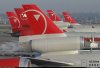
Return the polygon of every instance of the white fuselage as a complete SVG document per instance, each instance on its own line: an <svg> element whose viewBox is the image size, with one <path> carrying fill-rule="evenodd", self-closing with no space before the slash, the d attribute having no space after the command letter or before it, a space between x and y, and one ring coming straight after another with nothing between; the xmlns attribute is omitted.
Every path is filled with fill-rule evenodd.
<svg viewBox="0 0 100 68"><path fill-rule="evenodd" d="M73 25L69 23L69 22L58 21L54 21L55 24L62 30L66 30L68 32L100 32L100 28L99 30L100 26L100 25ZM74 27L72 28L67 28L72 25Z"/></svg>
<svg viewBox="0 0 100 68"><path fill-rule="evenodd" d="M68 28L67 31L70 32L98 32L99 34L100 30L99 27L100 29L100 25L99 24L97 25L92 24L94 25L77 25L72 27L74 28Z"/></svg>
<svg viewBox="0 0 100 68"><path fill-rule="evenodd" d="M99 37L100 39L100 33L92 32L66 32L65 34L70 37L91 37L89 38L94 37Z"/></svg>
<svg viewBox="0 0 100 68"><path fill-rule="evenodd" d="M53 21L55 24L56 25L62 30L67 30L67 29L70 25L70 23L61 21Z"/></svg>

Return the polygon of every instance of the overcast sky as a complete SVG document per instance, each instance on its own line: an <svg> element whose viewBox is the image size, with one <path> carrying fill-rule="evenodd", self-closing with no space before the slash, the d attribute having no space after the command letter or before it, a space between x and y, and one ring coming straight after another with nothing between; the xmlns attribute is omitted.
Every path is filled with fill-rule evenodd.
<svg viewBox="0 0 100 68"><path fill-rule="evenodd" d="M33 4L31 3L36 4L39 6L45 11L48 9L53 9L57 12L61 12L65 10L69 11L73 13L74 12L100 12L100 0L0 0L0 12L12 11L13 9L14 8L21 7L21 4L31 4L29 3Z"/></svg>

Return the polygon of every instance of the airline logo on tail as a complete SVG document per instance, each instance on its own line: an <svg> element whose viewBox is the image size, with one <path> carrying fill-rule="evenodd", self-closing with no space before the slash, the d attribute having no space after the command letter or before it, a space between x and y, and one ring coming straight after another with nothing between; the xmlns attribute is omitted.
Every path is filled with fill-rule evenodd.
<svg viewBox="0 0 100 68"><path fill-rule="evenodd" d="M20 18L24 20L27 20L28 19L26 14L24 13L20 15Z"/></svg>
<svg viewBox="0 0 100 68"><path fill-rule="evenodd" d="M31 5L23 5L24 11L25 9L24 13L26 13L29 20L31 24L30 26L31 26L33 30L34 28L34 34L52 34L63 33L50 19L43 13L41 9L38 9L40 8L33 4Z"/></svg>
<svg viewBox="0 0 100 68"><path fill-rule="evenodd" d="M31 17L33 18L32 20L34 20L35 23L33 23L33 25L36 25L36 24L40 26L38 28L40 27L40 29L42 29L42 31L41 34L45 34L47 28L47 22L46 19L42 13L36 10L33 10L33 9L27 10L25 11L26 14L27 12L33 12ZM39 25L41 20L43 21L41 22L43 24L43 26ZM33 14L33 13L36 13L36 14ZM36 26L33 26L33 27L36 27ZM43 27L43 28L41 28L41 27ZM44 27L43 27L44 26Z"/></svg>
<svg viewBox="0 0 100 68"><path fill-rule="evenodd" d="M26 13L22 13L24 12L24 9L22 8L15 8L15 11L23 27L23 25L28 25L29 23Z"/></svg>
<svg viewBox="0 0 100 68"><path fill-rule="evenodd" d="M7 12L7 15L9 19L10 23L12 27L13 32L18 32L20 30L21 26L20 20L18 19L17 15L13 12Z"/></svg>
<svg viewBox="0 0 100 68"><path fill-rule="evenodd" d="M40 17L40 15L34 15L35 19L38 21Z"/></svg>
<svg viewBox="0 0 100 68"><path fill-rule="evenodd" d="M61 21L60 17L57 15L56 14L53 10L47 10L49 16L52 21Z"/></svg>
<svg viewBox="0 0 100 68"><path fill-rule="evenodd" d="M69 13L65 12L63 12L63 15L65 19L65 21L70 23L74 25L79 25L76 20L72 17L71 16Z"/></svg>
<svg viewBox="0 0 100 68"><path fill-rule="evenodd" d="M22 25L22 31L20 32L20 36L21 36L34 35L33 30L30 26L30 22L29 21L26 13L25 13L23 8L15 8L15 11Z"/></svg>

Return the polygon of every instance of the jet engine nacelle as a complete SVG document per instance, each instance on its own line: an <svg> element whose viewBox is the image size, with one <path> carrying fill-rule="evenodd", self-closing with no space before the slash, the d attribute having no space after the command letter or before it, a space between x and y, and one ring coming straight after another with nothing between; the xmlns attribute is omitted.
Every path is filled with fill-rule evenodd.
<svg viewBox="0 0 100 68"><path fill-rule="evenodd" d="M3 68L16 67L31 67L31 62L28 60L30 59L26 59L21 57L17 57L11 58L12 57L8 58L0 58L0 68L5 67Z"/></svg>
<svg viewBox="0 0 100 68"><path fill-rule="evenodd" d="M84 46L84 40L82 38L76 37L60 37L58 38L52 38L38 39L32 40L31 46L33 51L35 50L41 52L50 52L63 51L77 50L81 50L79 49Z"/></svg>

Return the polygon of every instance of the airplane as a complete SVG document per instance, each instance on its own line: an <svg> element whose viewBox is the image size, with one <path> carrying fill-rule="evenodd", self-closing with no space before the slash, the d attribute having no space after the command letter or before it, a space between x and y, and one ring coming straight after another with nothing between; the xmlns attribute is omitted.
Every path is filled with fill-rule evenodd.
<svg viewBox="0 0 100 68"><path fill-rule="evenodd" d="M63 56L61 54L65 55L66 57L66 53L65 51L81 50L80 49L80 47L84 47L84 38L76 37L66 37L66 35L51 21L43 12L37 5L33 4L28 4L30 5L23 5L24 10L25 11L21 14L26 13L27 17L29 21L30 26L31 28L29 30L32 29L31 34L28 34L24 35L22 34L23 35L19 37L19 42L20 46L17 47L21 48L18 50L26 52L35 51L41 53L41 56L39 56L34 59L36 59L41 60L39 59L43 60L43 58L45 61L49 61L48 60L52 62L63 63L70 65L72 65L72 63L61 61L58 60L63 60L58 58L58 57L61 57L59 55ZM47 56L51 55L52 52L52 56L48 57L50 58L47 57L47 59L45 59L47 55L48 53L49 55ZM57 59L52 60L54 59L52 58L54 58L57 57ZM28 30L25 30L26 32L26 34ZM58 56L56 55L59 54ZM72 53L74 53L73 51ZM42 57L44 56L44 58ZM38 58L40 57L40 59Z"/></svg>
<svg viewBox="0 0 100 68"><path fill-rule="evenodd" d="M20 29L22 25L23 24L25 23L26 24L25 22L27 21L25 19L24 20L21 20L20 18L18 19L18 17L13 12L7 12L8 15L9 15L8 17L9 17L10 20L10 22L13 28L13 32L20 31L20 35L19 36L24 36L25 35L26 36L26 35L30 35L29 31L31 31L28 26L28 30L27 29L23 28L25 31L22 30L20 31ZM5 61L4 63L0 63L1 64L0 66L4 65L3 66L7 66L6 63L8 63L8 60L9 60L9 62L12 62L12 60L8 58L8 60L7 60L7 58L4 58L3 61ZM58 31L55 32L57 32L60 30L59 28L55 28L55 29L58 29ZM16 13L19 13L17 12L17 9L15 9L16 10ZM10 18L13 17L14 19ZM14 22L14 20L17 20ZM0 60L0 62L3 60ZM15 66L12 64L12 66ZM9 15L9 13L11 14ZM15 24L15 22L17 23ZM60 31L62 33L62 31ZM25 53L25 55L27 54ZM24 61L26 63L26 61ZM10 65L9 63L8 65ZM5 65L2 64L5 64ZM20 21L19 20L20 19ZM24 25L26 27L26 26ZM14 27L14 26L16 26ZM16 27L16 29L15 28ZM62 35L63 36L63 34ZM17 62L17 63L19 63ZM19 67L19 66L17 65ZM12 15L13 14L13 15ZM25 21L24 20L25 20ZM23 22L22 21L23 21ZM21 23L20 22L21 22ZM23 22L24 22L24 23ZM33 31L32 31L33 32ZM9 47L9 46L8 46ZM18 53L19 54L19 53ZM21 54L22 54L22 53ZM15 59L14 59L15 60ZM6 61L5 60L6 60Z"/></svg>
<svg viewBox="0 0 100 68"><path fill-rule="evenodd" d="M35 38L29 38L29 35L26 40L25 37L23 40L23 37L19 37L21 38L19 39L21 43L25 42L29 40L31 40L31 42L32 46L31 44L32 49L37 51L42 52L42 55L42 56L39 57L35 57L39 59L41 57L42 57L42 59L43 60L47 60L48 62L48 59L50 60L49 61L53 61L55 56L55 58L58 57L56 56L58 55L55 55L55 53L61 55L61 54L60 52L64 50L65 51L75 50L79 50L77 49L77 45L79 45L78 49L79 48L80 50L80 47L84 47L84 44L83 46L79 44L78 44L79 42L79 41L83 42L81 40L83 39L79 40L78 42L79 37L69 37L69 38L64 36L62 37L57 37L53 36L53 34L54 34L56 33L52 33L48 32L51 34L52 34L53 37L53 38L48 36L51 36L47 33L46 33L48 30L45 31L45 34L44 32L42 29L43 33L42 32L40 33L40 32L37 34L43 34L40 36L41 38L41 36L46 35L44 39L43 36L40 40L40 38L36 39L38 38L34 39ZM25 10L24 12L26 13L29 20L31 24L34 24L31 26L38 24L36 25L42 24L43 27L43 23L45 26L45 18L47 22L47 29L49 28L48 25L48 23L50 27L50 23L51 24L53 28L53 22L50 20L49 22L49 18L45 15L41 9L39 9L39 7L35 5L23 5L24 10ZM55 59L55 63L56 62L59 61L59 64L60 62L59 60L63 60L61 59L57 58L58 59ZM47 53L51 53L51 56L50 57L51 58L47 58L45 58L50 56L47 55L50 55L50 54ZM93 41L90 45L95 42L94 41L94 39ZM55 52L53 56L52 52ZM97 43L95 45L91 45L94 46L96 45L97 47ZM76 41L77 39L77 44L76 45ZM63 63L65 61L62 61L62 62ZM44 53L46 55L44 55L43 54ZM65 63L68 64L68 62ZM41 21L42 18L42 23ZM56 25L55 27L57 28ZM66 56L66 51L65 54ZM78 58L81 56L77 57ZM44 20L44 24L43 22ZM39 28L38 30L40 30ZM58 33L60 33L59 31ZM57 35L57 33L55 34ZM65 42L66 40L66 44ZM64 46L64 49L63 48ZM85 57L84 58L85 60ZM43 58L44 57L43 56L45 57Z"/></svg>
<svg viewBox="0 0 100 68"><path fill-rule="evenodd" d="M26 11L23 11L26 12L27 16L30 22L32 22L32 25L35 22L39 21L40 24L40 22L39 19L43 19L41 17L40 18L38 17L39 19L37 19L37 17L34 16L35 12L32 13L32 11L34 11L34 10L29 10L29 7L27 7L27 5L25 7L23 6L24 10L26 10ZM34 8L33 6L30 5L30 9ZM49 38L49 34L48 34L48 37L46 33L46 37ZM22 41L22 39L21 38L23 38L23 37L20 37L20 40ZM36 9L36 7L40 10L37 6L35 5L36 6L35 8ZM40 15L37 12L36 15ZM95 40L93 40L93 42L92 43L97 39L95 38ZM46 17L47 18L47 20L49 20L48 17ZM29 36L29 35L27 40L28 42ZM23 41L26 41L25 38L24 39ZM52 21L48 21L48 23ZM41 12L43 13L41 9ZM56 38L53 36L53 38ZM32 38L29 39L32 40ZM53 24L51 24L53 26ZM43 34L44 36L45 34ZM72 37L73 39L74 37ZM43 23L42 21L41 22ZM34 20L36 20L34 21ZM37 28L37 29L39 29ZM31 37L33 37L31 36ZM58 38L57 36L56 36ZM39 40L41 40L39 39ZM60 40L60 41L62 41ZM60 44L60 42L59 43ZM39 45L37 44L37 45ZM27 9L27 10L26 9ZM29 12L28 12L29 11ZM29 13L29 14L28 14ZM44 14L45 15L45 14ZM29 16L28 15L29 15ZM34 16L34 17L33 16ZM34 18L35 18L35 19ZM36 24L35 24L36 25ZM43 24L42 24L43 25ZM32 26L33 26L33 25ZM50 26L50 25L49 26ZM60 36L59 36L60 37ZM50 38L51 38L51 37ZM68 37L67 37L68 38ZM71 38L71 37L70 37ZM94 38L93 38L94 39ZM55 39L54 39L55 40ZM39 41L38 41L39 42ZM64 43L64 42L63 42ZM41 45L42 45L42 44Z"/></svg>
<svg viewBox="0 0 100 68"><path fill-rule="evenodd" d="M6 14L8 15L9 20L12 27L13 33L10 34L14 37L18 37L22 35L22 33L25 33L24 31L27 30L27 27L29 29L29 27L27 23L28 22L27 20L24 21L24 20L22 20L20 18L18 18L19 16L13 12L7 12ZM25 22L23 23L23 22ZM23 30L25 30L23 31ZM22 9L23 10L23 9ZM16 12L17 13L17 12ZM28 33L28 32L27 32Z"/></svg>
<svg viewBox="0 0 100 68"><path fill-rule="evenodd" d="M20 49L19 50L14 52L15 55L17 53L15 52L22 51L28 52L31 51L30 47L32 46L29 44L24 43L27 42L28 42L32 40L33 42L33 38L35 42L36 38L38 40L39 39L44 40L48 38L50 38L50 40L52 43L51 39L52 41L54 36L55 37L54 40L60 39L62 39L63 42L65 40L66 40L64 43L64 46L66 46L65 43L66 45L68 43L68 44L72 44L73 43L69 43L68 42L66 44L66 42L66 41L71 41L70 40L74 39L77 40L75 39L79 40L75 42L75 41L72 42L77 44L76 45L78 44L79 45L78 41L79 42L80 42L80 38L74 38L70 39L72 38L69 39L65 38L64 39L62 38L66 36L53 22L45 15L44 14L40 9L39 11L39 9L36 5L23 5L24 8L28 6L30 8L30 6L32 6L32 9L34 7L37 9L35 10L34 8L32 14L30 15L35 14L33 16L36 16L34 17L33 18L32 22L30 21L29 23L31 28L29 29L27 31L25 28L25 33L23 34L21 34L21 32L24 33L22 32L23 30L18 33L20 33L19 42L21 42L21 44L22 45L16 47L19 47ZM47 47L48 50L50 51L48 51L44 49L42 49L46 47L44 45L41 49L39 46L39 51L37 48L38 46L36 46L36 48L37 51L45 52L56 51L67 49L69 49L64 47L61 48L57 48L57 49L53 47L57 47L56 46L52 46L48 45L51 47ZM6 61L4 63L8 63L8 61L9 59L9 62L12 62L12 60L8 58L8 59L7 61L7 58L4 58L3 61ZM8 49L13 50L13 48L17 48L15 47L17 46L8 46L7 44ZM72 46L71 47L70 45L69 50L71 49L75 49L76 48L71 48ZM2 46L1 45L2 49L3 50L6 48ZM26 32L28 32L31 31L32 33L30 34ZM53 45L54 45L57 43L53 42ZM1 67L3 64L3 63L1 63ZM30 18L29 16L29 19L33 17L32 16ZM57 44L62 44L63 43L59 43ZM32 51L35 50L35 49L32 49ZM29 10L30 12L31 10L29 8ZM56 39L56 37L60 37L58 38ZM41 44L43 43L41 42L40 42ZM60 45L59 45L60 47L62 46ZM79 46L75 47L78 48L78 47ZM32 31L30 30L31 29L32 29ZM1 59L0 62L2 61ZM61 40L58 40L60 41L61 41ZM8 48L10 47L12 48ZM8 52L7 54L9 54ZM10 65L9 63L8 65ZM13 64L12 66L14 66ZM27 16L28 18L28 15ZM19 27L20 29L20 26ZM37 41L36 42L37 44ZM25 44L27 45L24 45ZM26 64L26 61L25 62ZM5 65L6 67L6 64Z"/></svg>
<svg viewBox="0 0 100 68"><path fill-rule="evenodd" d="M95 29L93 28L91 29L91 26L87 28L87 26L85 27L85 25L84 26L78 23L68 12L62 12L63 16L64 16L66 22L70 22L72 26L74 26L73 29L70 28L69 29L67 29L69 32L66 32L66 33L68 36L83 36L83 37L91 37L93 41L97 41L97 42L99 41L99 38L98 37L100 37L100 35L99 34L98 31L99 31L98 28ZM90 38L88 38L84 40L90 41ZM96 38L94 38L95 36ZM79 27L77 28L77 27ZM87 30L87 29L89 29ZM74 29L74 30L73 29Z"/></svg>
<svg viewBox="0 0 100 68"><path fill-rule="evenodd" d="M24 26L22 25L24 27L24 30L26 27L31 30L30 31L29 30L25 30L25 32L23 31L23 32L21 31L20 34L22 33L23 35L25 35L25 33L26 33L27 36L27 32L28 34L31 34L32 32L29 32L32 31L27 22L30 22L26 19L26 15L24 13L22 15L24 15L24 17L20 15L22 12L24 12L24 9L21 8L15 8L15 10L21 22L22 22L22 23L20 23L20 25L23 23L24 24ZM90 38L90 36L92 36L92 35L90 35L92 33L88 34ZM85 37L87 37L87 34L83 34L86 35ZM75 35L78 35L78 34L75 34ZM97 39L97 38L94 38L94 39ZM28 31L26 32L26 31ZM23 18L23 19L22 19ZM26 23L25 23L26 22ZM26 23L27 23L27 24ZM23 33L24 33L24 34ZM68 34L69 35L69 34ZM97 34L96 34L97 35ZM21 35L20 35L21 36ZM83 36L83 35L82 35ZM96 41L96 40L95 41Z"/></svg>
<svg viewBox="0 0 100 68"><path fill-rule="evenodd" d="M11 55L15 53L15 52L13 52L12 48L11 50L12 50L13 53L8 54L10 53L9 52L6 48L10 49L9 48L11 47L15 49L14 50L16 50L17 49L15 45L13 46L11 45L10 47L9 45L5 47L2 47L2 44L0 47L2 50L2 48L6 49L3 51L1 50L0 53L1 54L0 59L0 67L32 67L31 61L28 59L23 57L19 57L19 55L24 56L22 55L27 55L27 53L25 53L25 54L20 52L19 54L19 51L17 55L17 51L16 54L15 55L17 56L13 56ZM19 19L18 20L18 16L13 12L9 12L5 13L7 14L9 20L12 27L12 29L13 33L8 33L11 34L12 37L18 37L22 35L19 33L23 31L23 29L26 30L24 29L26 28L22 28L22 26ZM26 27L28 26L23 25ZM5 52L6 52L6 53L5 54ZM29 53L28 54L29 56ZM31 55L32 55L32 54L31 53Z"/></svg>
<svg viewBox="0 0 100 68"><path fill-rule="evenodd" d="M52 21L61 21L62 22L60 17L52 10L47 10L49 16Z"/></svg>
<svg viewBox="0 0 100 68"><path fill-rule="evenodd" d="M46 33L46 35L47 38L44 39L41 38L41 39L30 39L32 44L32 49L40 52L42 52L42 56L39 57L36 57L36 59L45 60L45 61L59 62L59 63L63 63L65 59L64 60L59 58L64 58L60 56L65 56L66 57L66 52L63 52L61 53L61 51L65 50L64 51L67 51L68 50L69 51L69 50L74 50L74 49L70 49L70 47L72 45L72 47L71 48L73 47L76 48L76 50L77 50L75 43L74 43L76 39L74 40L74 38L73 37L68 38L68 40L64 39L65 37L59 37L59 38L58 37L56 38L55 36L55 39L54 38L48 38ZM41 13L43 13L42 10L41 10L35 5L32 6L32 5L23 5L23 7L25 9L25 11L29 20L33 24L34 23L35 26L36 26L36 24L40 23L45 24L43 22L38 22L38 21L41 21L41 19L45 19L46 18L46 20L50 20L46 17L45 18L41 17L42 15ZM70 46L67 46L67 43L66 46L63 45L65 40L66 42L68 41L68 45L70 45ZM24 37L24 40L20 38L20 42L23 42L26 41ZM66 64L72 65L70 62L67 62L67 61L65 62ZM65 49L66 50L62 49L63 47L64 46L65 48L68 48L68 49ZM41 15L39 19L39 16L35 17L36 15ZM49 27L50 25L49 22L51 22L51 21L48 21ZM70 41L71 41L71 43L73 43L73 44L70 44ZM78 59L80 56L77 57ZM63 60L62 62L60 61ZM62 38L61 40L60 38ZM69 39L71 39L71 40L69 40ZM46 42L45 44L44 42ZM59 47L60 45L61 47ZM63 53L63 55L61 55ZM83 57L85 59L85 57ZM55 58L57 58L56 60ZM52 24L53 27L53 24ZM54 43L54 46L53 43ZM59 55L59 56L56 56ZM91 56L91 55L88 55ZM32 9L34 9L32 10ZM30 11L28 12L28 11ZM39 11L41 11L39 12ZM30 17L32 17L30 18ZM33 20L35 20L33 21ZM37 23L35 24L35 23ZM73 41L74 40L74 42ZM56 42L56 41L58 41ZM35 48L35 47L37 47ZM59 49L59 48L61 48ZM54 52L56 52L54 53ZM57 53L57 52L59 52ZM85 55L85 56L87 56ZM37 17L38 17L38 18ZM43 20L44 21L44 20ZM42 34L43 35L43 34ZM32 37L32 36L31 36ZM58 38L58 39L57 39ZM72 38L72 39L71 39ZM64 39L64 40L63 39ZM62 41L63 40L63 41ZM69 41L68 41L69 40ZM51 42L50 42L51 41ZM58 43L59 42L59 43ZM62 43L61 43L62 42ZM57 44L58 43L58 44ZM74 44L74 45L73 45ZM77 45L78 45L78 44ZM62 45L62 46L61 45ZM46 47L47 46L47 47ZM67 47L66 46L67 46ZM74 46L75 46L75 47ZM53 53L52 52L53 52ZM82 56L82 55L81 55ZM41 58L42 57L42 58Z"/></svg>
<svg viewBox="0 0 100 68"><path fill-rule="evenodd" d="M17 15L19 20L20 20L20 25L22 25L22 29L24 29L20 32L20 36L25 36L34 34L32 32L32 30L29 24L31 23L29 21L26 14L22 12L24 12L24 9L22 8L16 8L14 9Z"/></svg>
<svg viewBox="0 0 100 68"><path fill-rule="evenodd" d="M68 12L62 12L62 13L64 17L66 22L68 22L72 25L80 25Z"/></svg>
<svg viewBox="0 0 100 68"><path fill-rule="evenodd" d="M70 25L70 23L62 21L60 17L52 10L47 10L47 12L50 18L59 28L65 32L66 32L67 29Z"/></svg>
<svg viewBox="0 0 100 68"><path fill-rule="evenodd" d="M82 25L78 23L74 18L70 16L71 15L65 12L63 12L63 15L65 19L67 21L67 23L70 23L70 26L68 27L65 32L66 32L66 33L68 36L84 36L85 35L85 37L90 37L90 36L93 36L96 37L96 35L98 35L97 37L100 37L99 34L100 31L99 31L99 26L93 26L93 25L90 25L88 26L88 25ZM57 14L55 14L55 12L53 10L49 10L47 11L51 19L54 20L53 18L54 18L54 16L56 17L57 16L59 22L59 19L60 17ZM72 21L74 22L74 24L73 23L70 23ZM67 21L67 18L68 18L68 21ZM68 17L66 18L66 16ZM89 29L87 30L87 29ZM54 16L53 15L54 15ZM69 16L69 17L68 16ZM75 33L75 34L74 34ZM96 33L97 33L97 34ZM96 35L95 34L96 34Z"/></svg>
<svg viewBox="0 0 100 68"><path fill-rule="evenodd" d="M92 25L88 25L80 24L70 15L72 14L68 14L70 13L65 11L63 12L62 13L65 19L65 21L70 22L73 27L72 29L70 28L68 29L69 33L70 31L75 32L94 32L99 33L100 32L99 29L100 26L95 26L94 24ZM87 31L87 29L88 29L88 30Z"/></svg>
<svg viewBox="0 0 100 68"><path fill-rule="evenodd" d="M7 14L9 20L12 27L12 32L11 32L7 34L11 34L11 36L15 37L19 37L20 26L19 22L20 22L17 16L14 12L9 12L5 13Z"/></svg>
<svg viewBox="0 0 100 68"><path fill-rule="evenodd" d="M50 37L52 36L52 33L54 33L55 35L53 35L53 37L56 36L58 37L59 36L60 37L61 36L62 37L62 36L65 36L65 34L57 26L54 25L54 23L52 23L52 20L51 23L48 23L49 25L53 25L53 26L49 26L47 27L47 30L46 30L47 32L46 32L47 34L51 34ZM19 63L19 59L16 59L16 58L9 58L7 57L7 58L5 58L4 59L2 58L0 59L0 66L15 66L15 67L21 67L18 64ZM38 28L38 26L36 26L34 29L36 29L35 31L32 31L33 33L31 34L38 35L38 34L41 34L42 30L41 30L41 33L39 29L36 29L36 28ZM24 35L27 36L27 35L29 36L32 37L32 36L30 36L30 34L28 33L26 35L25 34L21 34L21 33L24 33L22 31L20 31L20 36L24 36ZM18 26L19 26L19 30L21 26L18 25L20 24L20 22L18 22L16 23L17 25L16 25L16 30L18 30ZM27 48L27 45L26 46L24 45L24 46L20 46L23 47L22 49L25 49L27 51L27 50L29 47ZM44 24L41 22L37 25L42 26L40 24ZM47 18L46 24L47 24L47 22L50 22L48 21L49 19ZM36 39L37 37L40 38L40 35L39 35L39 37L38 36L36 36ZM13 62L14 63L15 62L15 64L9 64ZM55 30L51 30L50 28L55 29ZM27 31L26 29L24 29L26 33ZM30 26L32 26L31 28L33 28L33 26L31 25ZM13 21L14 19L11 19ZM22 63L24 62L24 63L26 63L23 61ZM38 32L37 30L39 30ZM28 65L27 63L26 65ZM42 16L41 16L42 19ZM16 32L16 31L14 30ZM45 35L45 36L47 36ZM21 38L23 38L21 37ZM35 39L33 38L33 39ZM8 63L8 62L10 62ZM15 16L15 15L14 15ZM9 17L10 17L10 16ZM11 23L11 22L10 23ZM30 23L30 22L29 23ZM18 23L19 23L19 24ZM34 24L33 25L34 25ZM13 26L12 26L13 27ZM29 29L30 30L30 29ZM48 30L48 31L47 30ZM58 34L59 33L59 34ZM42 36L41 36L42 37ZM28 38L27 38L28 39ZM31 39L30 39L31 40ZM13 48L12 48L13 49ZM26 49L25 48L26 48ZM30 49L29 49L30 50ZM55 50L55 49L54 49ZM2 62L1 62L2 61ZM26 61L27 62L27 61ZM25 67L25 66L24 67Z"/></svg>
<svg viewBox="0 0 100 68"><path fill-rule="evenodd" d="M99 34L100 33L94 33L93 31L97 32L99 29L98 30L92 29L88 31L90 32L84 32L87 30L84 29L80 30L82 29L77 29L73 28L75 29L67 29L66 32L67 30L66 34L69 36L76 36L89 37L93 36L96 37L100 37ZM22 25L24 28L28 27L28 28L30 27L26 25ZM27 22L29 21L25 20L24 22L28 23ZM76 33L79 32L79 31L81 30L81 32L80 33ZM28 32L26 33L30 33L32 32ZM23 20L21 21L23 22ZM24 31L23 33L25 33ZM21 17L22 17L22 16L21 15ZM75 30L76 30L76 31L75 32ZM21 32L22 34L22 31ZM83 31L83 32L82 33L82 31ZM73 32L74 32L74 33L73 34Z"/></svg>
<svg viewBox="0 0 100 68"><path fill-rule="evenodd" d="M64 25L66 23L70 24L70 26L67 26L68 28L65 30L65 32L82 32L83 34L84 32L96 32L96 33L99 33L100 31L99 31L99 26L94 26L94 25L82 25L78 23L68 12L65 12L66 11L62 12L63 15L65 19ZM63 21L59 21L59 20L61 20L61 19L59 19L60 17L53 10L47 10L48 13L52 21L54 21L55 22L54 20L55 20L55 18L58 18L58 19L56 19L56 22L63 22ZM63 24L63 23L60 23L60 24ZM61 28L61 27L58 27ZM53 18L54 18L54 19ZM58 20L58 21L57 21ZM88 30L87 30L88 29Z"/></svg>

